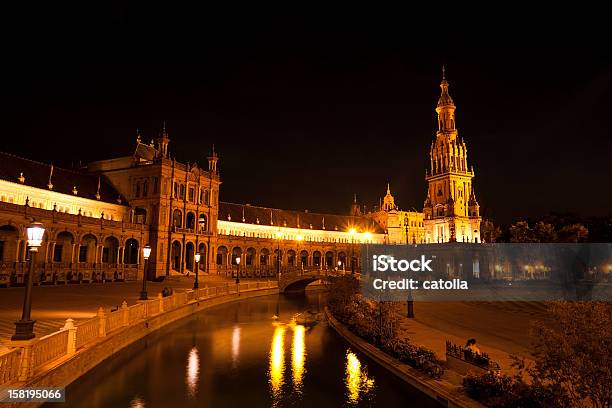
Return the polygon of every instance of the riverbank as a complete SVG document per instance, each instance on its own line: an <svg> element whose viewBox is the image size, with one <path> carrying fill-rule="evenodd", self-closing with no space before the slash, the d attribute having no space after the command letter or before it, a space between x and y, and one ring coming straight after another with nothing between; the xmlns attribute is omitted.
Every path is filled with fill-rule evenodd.
<svg viewBox="0 0 612 408"><path fill-rule="evenodd" d="M482 405L466 396L459 388L448 382L443 380L436 380L388 355L350 331L349 329L336 319L332 315L327 306L325 309L325 315L331 327L356 349L371 358L383 367L406 383L437 401L443 406L458 408L482 408Z"/></svg>
<svg viewBox="0 0 612 408"><path fill-rule="evenodd" d="M167 325L181 319L214 306L239 300L278 293L277 282L241 284L239 290L235 285L210 289L189 290L164 298L160 297L128 307L126 303L118 310L107 314L103 312L97 317L77 327L70 327L69 321L65 329L47 336L18 344L13 342L11 351L0 356L2 387L18 388L29 387L41 388L46 387L65 387L116 353L128 346ZM37 407L43 403L2 403L8 407Z"/></svg>

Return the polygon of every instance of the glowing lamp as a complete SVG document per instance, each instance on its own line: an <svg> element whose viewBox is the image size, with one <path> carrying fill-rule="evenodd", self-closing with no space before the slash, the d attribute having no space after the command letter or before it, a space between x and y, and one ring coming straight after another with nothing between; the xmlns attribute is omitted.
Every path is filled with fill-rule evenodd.
<svg viewBox="0 0 612 408"><path fill-rule="evenodd" d="M36 222L32 222L27 228L28 245L32 250L36 251L41 245L44 235L45 229L42 223Z"/></svg>
<svg viewBox="0 0 612 408"><path fill-rule="evenodd" d="M237 257L236 260L235 259L237 265L241 264L240 263L241 259L240 257Z"/></svg>
<svg viewBox="0 0 612 408"><path fill-rule="evenodd" d="M200 253L196 253L194 256L196 264L197 263L199 263L201 258L201 254Z"/></svg>
<svg viewBox="0 0 612 408"><path fill-rule="evenodd" d="M371 241L372 236L370 232L366 231L364 234L365 239L369 241L370 239Z"/></svg>
<svg viewBox="0 0 612 408"><path fill-rule="evenodd" d="M147 244L143 249L143 256L145 260L148 260L149 256L150 258L151 250L152 250L151 246Z"/></svg>
<svg viewBox="0 0 612 408"><path fill-rule="evenodd" d="M352 235L356 234L356 229L354 228L352 228L348 231L350 235Z"/></svg>

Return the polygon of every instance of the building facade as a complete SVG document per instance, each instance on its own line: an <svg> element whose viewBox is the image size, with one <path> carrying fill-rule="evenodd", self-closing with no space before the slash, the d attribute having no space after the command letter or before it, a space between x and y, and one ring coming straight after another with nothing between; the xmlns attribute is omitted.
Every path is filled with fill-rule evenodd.
<svg viewBox="0 0 612 408"><path fill-rule="evenodd" d="M35 281L44 282L90 281L112 279L135 279L145 272L150 280L160 276L195 273L195 253L200 253L199 272L228 275L240 272L244 276L276 276L279 271L298 269L359 269L359 244L423 244L480 241L480 217L473 186L474 170L468 166L466 144L458 135L455 125L455 106L448 92L448 82L443 75L437 108L438 130L430 150L430 167L426 175L428 190L423 211L399 209L388 185L385 197L376 211L362 212L355 196L350 211L346 215L313 213L220 202L221 182L217 167L220 159L213 149L204 168L195 163L180 163L169 155L170 137L164 126L152 143L144 143L142 135L137 132L133 154L90 163L84 168L69 171L0 152L0 285L22 282L27 258L25 228L34 219L46 226L45 241L36 261ZM148 244L153 248L145 270L141 249Z"/></svg>

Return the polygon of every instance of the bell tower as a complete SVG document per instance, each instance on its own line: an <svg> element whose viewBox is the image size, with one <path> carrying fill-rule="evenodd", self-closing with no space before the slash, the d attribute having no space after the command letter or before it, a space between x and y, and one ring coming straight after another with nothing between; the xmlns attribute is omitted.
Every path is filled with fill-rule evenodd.
<svg viewBox="0 0 612 408"><path fill-rule="evenodd" d="M426 241L431 243L454 242L480 242L480 218L472 182L474 175L473 167L468 167L467 152L467 146L464 140L459 138L455 120L455 113L456 107L449 93L449 84L447 80L445 66L442 70L441 92L436 108L438 127L435 139L430 146L430 167L426 173L426 180L428 184L428 191L424 206L424 221Z"/></svg>
<svg viewBox="0 0 612 408"><path fill-rule="evenodd" d="M170 140L166 128L166 123L164 120L163 124L163 128L156 140L157 147L157 154L159 158L168 158L168 146Z"/></svg>

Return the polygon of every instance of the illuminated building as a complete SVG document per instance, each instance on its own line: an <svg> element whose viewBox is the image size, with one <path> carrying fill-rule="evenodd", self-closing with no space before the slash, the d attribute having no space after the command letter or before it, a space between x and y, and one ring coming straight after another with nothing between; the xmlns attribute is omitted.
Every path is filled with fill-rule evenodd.
<svg viewBox="0 0 612 408"><path fill-rule="evenodd" d="M216 168L220 157L213 151L207 158L207 169L196 164L181 163L169 156L170 138L165 126L154 141L143 143L142 133L138 132L133 154L94 162L75 170L68 170L2 153L0 167L0 284L15 283L23 279L26 257L25 226L34 218L46 225L47 231L36 269L35 281L57 282L120 279L136 279L143 271L142 247L148 243L152 248L147 274L149 278L165 275L193 273L195 267L194 256L197 250L202 256L198 266L202 272L231 275L237 268L236 259L240 258L242 276L275 276L280 265L281 270L331 269L352 270L359 267L359 244L423 244L451 242L480 242L480 219L473 184L474 170L468 167L466 143L459 137L455 124L455 106L448 92L448 82L443 74L440 97L437 105L438 129L430 150L430 167L426 175L428 190L423 212L399 210L388 184L386 194L376 211L362 212L355 197L348 215L325 214L219 202L221 179Z"/></svg>

